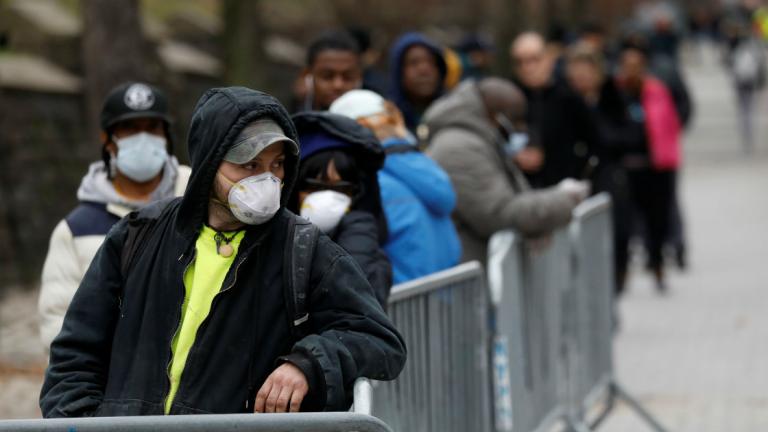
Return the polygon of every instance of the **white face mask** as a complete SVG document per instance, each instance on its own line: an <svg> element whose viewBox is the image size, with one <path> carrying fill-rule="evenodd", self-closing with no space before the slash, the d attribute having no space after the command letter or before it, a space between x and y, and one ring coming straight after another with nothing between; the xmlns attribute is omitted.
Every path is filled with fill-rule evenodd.
<svg viewBox="0 0 768 432"><path fill-rule="evenodd" d="M231 182L222 175L232 186L228 196L229 207L234 216L243 223L251 225L258 225L267 222L276 214L280 207L280 203L282 183L280 179L275 176L269 171L259 175L248 177L236 183Z"/></svg>
<svg viewBox="0 0 768 432"><path fill-rule="evenodd" d="M301 216L307 219L319 228L325 233L329 233L338 226L342 218L347 212L351 204L351 198L346 195L330 189L311 193L305 198L301 206L300 212Z"/></svg>
<svg viewBox="0 0 768 432"><path fill-rule="evenodd" d="M121 139L113 138L118 148L116 164L117 169L123 174L132 180L139 182L145 182L150 180L159 174L163 167L168 157L166 146L166 139L146 132L142 132Z"/></svg>

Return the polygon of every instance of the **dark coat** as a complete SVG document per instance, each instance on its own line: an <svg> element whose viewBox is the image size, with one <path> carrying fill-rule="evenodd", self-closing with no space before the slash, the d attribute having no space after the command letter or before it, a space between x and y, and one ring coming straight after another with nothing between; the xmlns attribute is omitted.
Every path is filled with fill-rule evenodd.
<svg viewBox="0 0 768 432"><path fill-rule="evenodd" d="M541 146L545 155L544 166L530 180L535 187L546 187L556 184L561 180L568 177L579 179L583 178L589 157L597 152L598 141L597 134L590 112L582 100L563 84L553 84L541 90L531 90L521 85L528 102L528 123L534 139L534 143Z"/></svg>
<svg viewBox="0 0 768 432"><path fill-rule="evenodd" d="M185 291L182 275L194 259L196 238L206 218L210 190L220 162L242 129L255 119L267 116L278 122L289 137L296 139L295 129L283 107L273 97L241 87L209 90L199 101L192 119L189 144L193 173L183 198L153 205L120 221L108 234L78 290L67 313L61 332L52 344L50 362L39 401L44 417L140 415L162 414L170 386L168 372L171 356L171 342L179 323ZM310 385L302 410L343 410L349 406L354 379L363 376L379 379L394 379L405 364L405 344L376 301L369 283L350 256L323 234L318 241L310 273L307 336L297 340L292 336L290 319L286 311L283 264L286 230L293 214L282 208L274 218L264 224L248 227L234 261L211 307L211 312L198 330L170 414L251 412L256 392L278 364L289 361L302 370ZM129 224L144 220L154 224L125 277L121 275L121 254ZM296 177L298 157L286 153L283 205Z"/></svg>
<svg viewBox="0 0 768 432"><path fill-rule="evenodd" d="M362 269L373 289L377 299L384 309L386 308L393 281L392 268L390 262L379 243L377 222L371 213L358 210L352 210L343 217L337 227L331 235L332 239L348 253Z"/></svg>

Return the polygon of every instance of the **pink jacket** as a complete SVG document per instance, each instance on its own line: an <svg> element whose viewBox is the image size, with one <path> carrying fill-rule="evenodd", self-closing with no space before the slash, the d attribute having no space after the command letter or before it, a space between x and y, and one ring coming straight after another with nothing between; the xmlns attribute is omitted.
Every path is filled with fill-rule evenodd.
<svg viewBox="0 0 768 432"><path fill-rule="evenodd" d="M681 163L681 147L680 143L681 125L675 106L673 98L663 83L656 78L648 77L644 82L642 96L642 103L646 120L646 131L649 142L649 150L653 167L660 171L668 171L677 170Z"/></svg>

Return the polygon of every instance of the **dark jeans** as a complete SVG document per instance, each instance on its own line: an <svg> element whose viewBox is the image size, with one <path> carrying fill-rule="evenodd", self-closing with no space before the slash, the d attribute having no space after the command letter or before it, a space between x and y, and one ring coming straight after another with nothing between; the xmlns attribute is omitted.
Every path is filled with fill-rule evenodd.
<svg viewBox="0 0 768 432"><path fill-rule="evenodd" d="M674 191L676 172L672 171L657 171L650 169L628 171L628 179L630 195L637 214L640 218L646 231L646 244L650 267L655 270L660 270L663 262L662 250L665 241L670 233L670 217Z"/></svg>

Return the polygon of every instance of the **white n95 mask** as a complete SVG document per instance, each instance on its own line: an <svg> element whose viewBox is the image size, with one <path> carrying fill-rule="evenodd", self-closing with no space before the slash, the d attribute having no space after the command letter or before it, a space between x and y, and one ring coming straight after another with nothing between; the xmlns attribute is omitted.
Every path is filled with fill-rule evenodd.
<svg viewBox="0 0 768 432"><path fill-rule="evenodd" d="M137 182L145 182L150 180L159 174L163 167L168 157L166 146L166 139L146 132L142 132L121 139L113 138L118 148L116 165L120 172L129 178Z"/></svg>
<svg viewBox="0 0 768 432"><path fill-rule="evenodd" d="M280 203L282 183L280 179L275 176L269 171L259 175L248 177L235 183L232 182L222 175L232 186L228 196L228 203L231 211L238 220L248 225L258 225L268 221L276 214L280 207Z"/></svg>
<svg viewBox="0 0 768 432"><path fill-rule="evenodd" d="M351 198L348 196L339 192L331 190L324 190L311 193L304 199L300 211L301 216L307 219L325 233L329 233L335 229L349 209L351 204Z"/></svg>

